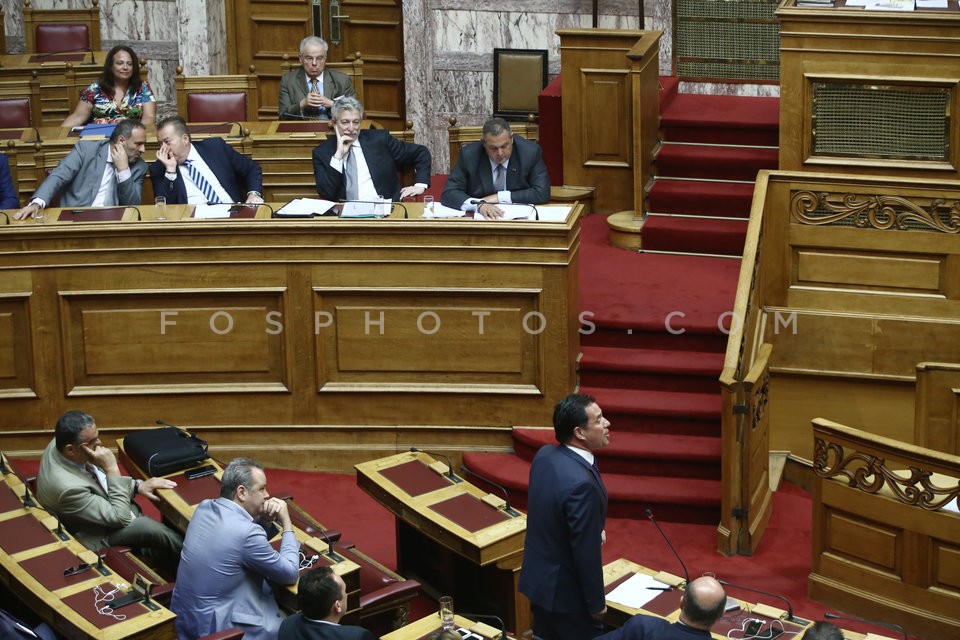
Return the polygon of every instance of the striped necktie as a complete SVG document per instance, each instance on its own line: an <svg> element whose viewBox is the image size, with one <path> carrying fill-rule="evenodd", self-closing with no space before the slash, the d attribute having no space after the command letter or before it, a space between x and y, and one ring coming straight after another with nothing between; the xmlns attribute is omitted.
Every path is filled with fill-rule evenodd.
<svg viewBox="0 0 960 640"><path fill-rule="evenodd" d="M214 189L210 183L206 180L200 172L193 164L192 160L186 160L184 164L191 179L199 189L206 199L208 204L220 204L221 202Z"/></svg>

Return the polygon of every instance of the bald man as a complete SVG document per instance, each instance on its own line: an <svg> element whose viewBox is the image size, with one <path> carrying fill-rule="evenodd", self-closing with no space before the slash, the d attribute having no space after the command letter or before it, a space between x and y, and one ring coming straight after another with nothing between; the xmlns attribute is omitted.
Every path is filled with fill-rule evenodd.
<svg viewBox="0 0 960 640"><path fill-rule="evenodd" d="M661 618L639 614L634 616L622 627L599 637L597 640L708 640L711 636L710 630L724 614L726 602L726 595L720 583L714 578L705 576L692 581L685 590L681 602L681 613L678 622L671 623Z"/></svg>

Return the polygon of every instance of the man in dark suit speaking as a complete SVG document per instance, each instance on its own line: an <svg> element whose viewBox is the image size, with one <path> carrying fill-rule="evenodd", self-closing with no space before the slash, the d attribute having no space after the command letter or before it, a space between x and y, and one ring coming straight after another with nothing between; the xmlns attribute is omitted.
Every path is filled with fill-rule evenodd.
<svg viewBox="0 0 960 640"><path fill-rule="evenodd" d="M542 159L542 150L538 144L513 134L507 121L501 118L492 118L485 122L482 129L481 140L464 146L461 150L456 164L449 176L441 197L441 202L446 207L468 211L475 211L485 218L500 218L504 213L496 204L540 204L548 202L550 195L550 183L547 169Z"/></svg>
<svg viewBox="0 0 960 640"><path fill-rule="evenodd" d="M602 617L606 610L602 567L601 546L605 540L605 521L607 509L607 495L593 453L609 444L609 424L593 397L572 393L555 406L553 420L557 445L546 445L538 451L530 468L526 538L518 589L530 599L533 616L533 635L543 640L583 640L595 638L603 632Z"/></svg>
<svg viewBox="0 0 960 640"><path fill-rule="evenodd" d="M157 137L160 147L157 153L157 160L149 167L155 195L166 197L167 204L262 203L262 171L257 163L237 152L220 138L214 137L193 143L186 122L179 115L160 121L157 131Z"/></svg>
<svg viewBox="0 0 960 640"><path fill-rule="evenodd" d="M347 611L347 594L344 580L329 567L319 567L305 572L300 576L297 594L300 611L284 620L279 629L278 640L374 640L373 633L359 626L341 625L339 621Z"/></svg>
<svg viewBox="0 0 960 640"><path fill-rule="evenodd" d="M318 194L325 199L335 201L347 200L372 201L387 198L393 201L422 194L429 185L431 170L431 157L427 148L418 144L401 142L382 129L360 129L364 107L354 98L340 98L332 106L332 122L335 135L315 148L312 155ZM414 166L416 184L402 187L398 175L398 167Z"/></svg>

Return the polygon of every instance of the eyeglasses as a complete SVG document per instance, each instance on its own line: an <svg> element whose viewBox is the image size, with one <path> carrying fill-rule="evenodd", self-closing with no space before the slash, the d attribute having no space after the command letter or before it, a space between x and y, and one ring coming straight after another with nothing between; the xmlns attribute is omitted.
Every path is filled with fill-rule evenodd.
<svg viewBox="0 0 960 640"><path fill-rule="evenodd" d="M65 569L63 573L64 577L69 577L77 575L86 571L90 569L90 565L87 563L81 563L76 566L69 567Z"/></svg>

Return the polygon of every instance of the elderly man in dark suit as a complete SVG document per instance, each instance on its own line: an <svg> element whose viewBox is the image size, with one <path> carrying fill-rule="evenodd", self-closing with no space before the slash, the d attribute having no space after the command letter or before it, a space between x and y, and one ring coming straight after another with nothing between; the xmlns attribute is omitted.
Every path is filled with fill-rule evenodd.
<svg viewBox="0 0 960 640"><path fill-rule="evenodd" d="M329 45L321 38L309 35L300 42L300 67L285 74L281 79L279 98L279 119L327 119L334 100L341 97L355 97L356 93L349 77L342 73L325 68Z"/></svg>
<svg viewBox="0 0 960 640"><path fill-rule="evenodd" d="M79 140L67 155L50 173L37 190L29 204L14 215L15 220L34 216L41 209L45 207L59 194L61 206L71 207L140 205L142 197L142 186L146 173L146 164L140 156L144 151L146 139L144 125L137 120L125 119L117 124L108 140Z"/></svg>
<svg viewBox="0 0 960 640"><path fill-rule="evenodd" d="M156 161L151 165L150 170L155 195L166 197L167 204L262 203L262 170L256 162L237 152L220 138L215 137L193 142L185 121L179 115L160 121L157 131L157 138L160 143Z"/></svg>
<svg viewBox="0 0 960 640"><path fill-rule="evenodd" d="M609 443L609 424L593 397L572 393L560 401L555 408L553 420L557 445L546 445L538 451L530 468L526 538L518 589L530 599L533 616L533 635L543 640L583 640L596 637L603 632L602 617L606 610L602 568L601 546L605 540L605 522L607 507L607 493L600 476L594 453Z"/></svg>
<svg viewBox="0 0 960 640"><path fill-rule="evenodd" d="M460 152L457 162L450 174L444 188L441 198L442 205L450 208L476 212L486 218L501 218L504 212L496 204L540 204L548 202L550 195L550 183L547 169L542 159L542 150L538 144L513 134L508 123L501 118L493 118L486 121L482 129L481 140L464 146Z"/></svg>
<svg viewBox="0 0 960 640"><path fill-rule="evenodd" d="M151 478L143 482L121 475L116 458L111 449L102 445L95 420L85 412L74 410L65 413L57 422L54 440L48 445L41 458L37 481L37 497L44 507L57 515L76 538L91 549L99 549L104 543L128 546L156 553L162 562L175 567L182 545L182 536L159 522L143 515L133 499L140 494L157 501L156 488L176 488L176 482L162 478Z"/></svg>
<svg viewBox="0 0 960 640"><path fill-rule="evenodd" d="M335 137L330 137L313 150L313 161L318 193L322 198L335 201L344 200L372 201L387 198L394 200L419 195L429 186L431 170L431 157L427 148L418 144L401 142L384 130L372 129L360 129L364 107L354 98L343 98L336 101L332 109ZM413 166L415 173L415 184L403 188L398 177L398 167Z"/></svg>
<svg viewBox="0 0 960 640"><path fill-rule="evenodd" d="M374 640L374 636L370 631L358 626L340 625L339 621L347 611L347 596L345 584L341 577L332 571L330 567L318 567L302 574L298 584L298 603L300 611L284 620L280 626L278 640Z"/></svg>

